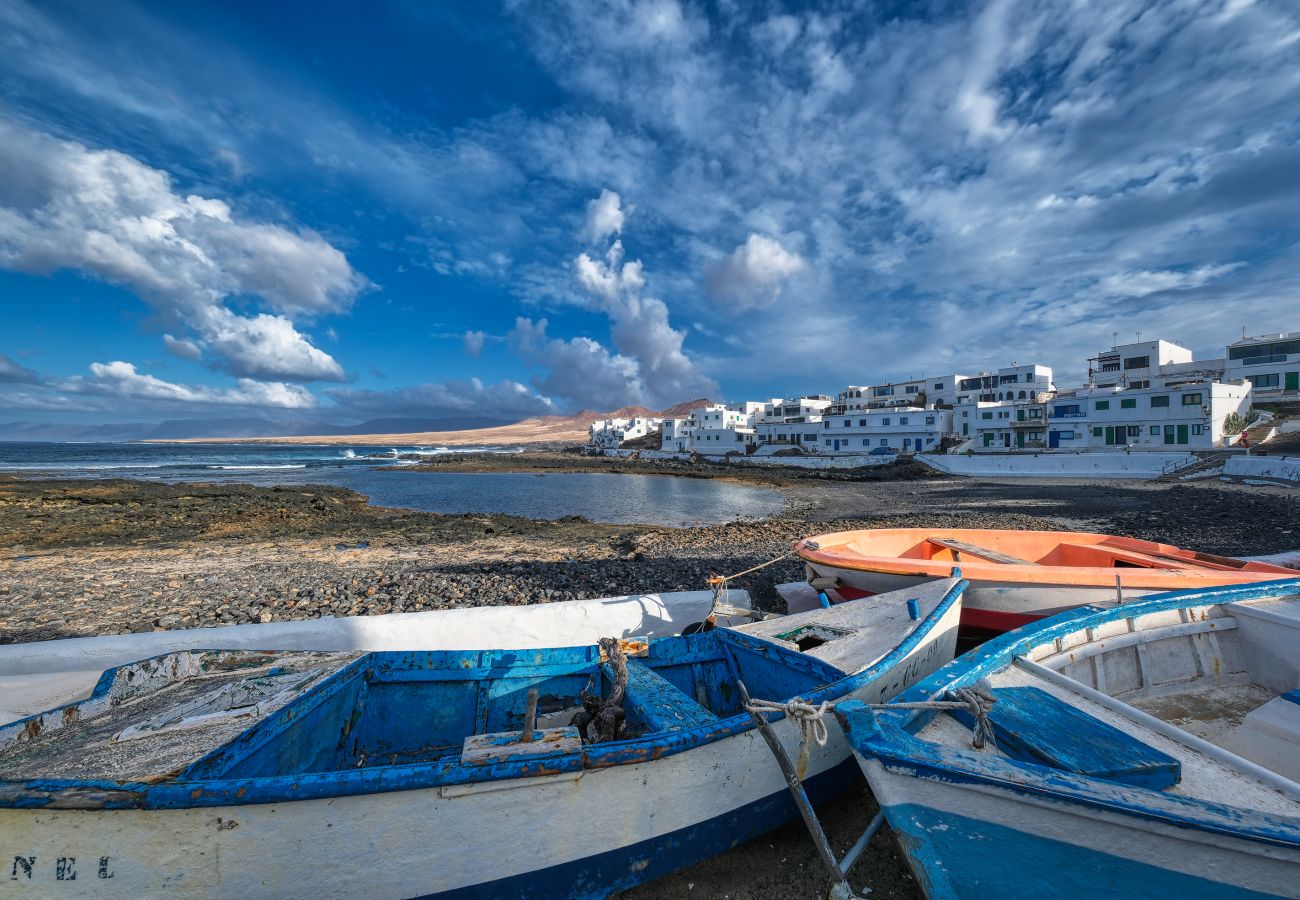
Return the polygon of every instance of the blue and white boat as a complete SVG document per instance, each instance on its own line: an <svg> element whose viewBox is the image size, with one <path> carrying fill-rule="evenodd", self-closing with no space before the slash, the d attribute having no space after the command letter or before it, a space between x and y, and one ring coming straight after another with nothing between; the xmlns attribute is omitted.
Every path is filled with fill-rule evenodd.
<svg viewBox="0 0 1300 900"><path fill-rule="evenodd" d="M1083 607L1004 635L954 661L880 709L848 700L835 710L865 774L920 883L930 897L999 898L1029 896L1300 897L1300 677L1300 579L1162 594L1107 609ZM972 724L994 741L982 751L973 748ZM923 708L933 702L954 704L950 709Z"/></svg>
<svg viewBox="0 0 1300 900"><path fill-rule="evenodd" d="M678 637L555 649L367 652L177 651L106 671L90 698L0 727L0 854L4 892L136 898L167 893L209 897L601 897L713 855L787 821L795 811L781 772L740 701L741 682L755 698L784 702L797 697L814 704L855 696L872 703L891 697L952 659L965 582L948 579L907 592ZM827 796L860 778L841 731L833 726L824 745L808 742L807 786L814 798ZM587 742L572 723L587 685L603 707L622 705L626 730L605 742ZM793 756L802 741L799 723L777 713L771 727ZM614 688L625 665L625 696Z"/></svg>

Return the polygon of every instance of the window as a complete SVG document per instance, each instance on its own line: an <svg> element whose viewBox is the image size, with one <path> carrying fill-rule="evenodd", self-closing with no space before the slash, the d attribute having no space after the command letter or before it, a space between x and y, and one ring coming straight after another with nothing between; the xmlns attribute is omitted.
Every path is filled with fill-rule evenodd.
<svg viewBox="0 0 1300 900"><path fill-rule="evenodd" d="M1277 372L1270 374L1258 374L1247 377L1253 388L1276 388L1280 386L1280 376Z"/></svg>
<svg viewBox="0 0 1300 900"><path fill-rule="evenodd" d="M1014 383L1018 382L1018 375L1014 374L1010 375L1006 375L1000 376L999 383L1003 384Z"/></svg>
<svg viewBox="0 0 1300 900"><path fill-rule="evenodd" d="M1150 435L1153 436L1157 436L1157 437L1161 435L1161 426L1157 425L1150 427Z"/></svg>
<svg viewBox="0 0 1300 900"><path fill-rule="evenodd" d="M1104 434L1104 429L1101 427L1093 427L1092 432L1094 437L1102 437Z"/></svg>
<svg viewBox="0 0 1300 900"><path fill-rule="evenodd" d="M1125 370L1150 367L1150 356L1137 357L1125 358L1123 366Z"/></svg>
<svg viewBox="0 0 1300 900"><path fill-rule="evenodd" d="M1194 435L1202 435L1204 432L1204 426L1200 424L1193 424L1191 427L1191 433Z"/></svg>
<svg viewBox="0 0 1300 900"><path fill-rule="evenodd" d="M1136 425L1127 426L1127 435L1130 437L1139 437L1141 433L1141 427Z"/></svg>
<svg viewBox="0 0 1300 900"><path fill-rule="evenodd" d="M1135 409L1137 404L1136 398L1121 398L1120 405L1122 409Z"/></svg>
<svg viewBox="0 0 1300 900"><path fill-rule="evenodd" d="M935 416L927 416L925 419L925 425L935 425Z"/></svg>
<svg viewBox="0 0 1300 900"><path fill-rule="evenodd" d="M865 419L860 419L859 422L859 427L866 427L867 425L867 420Z"/></svg>
<svg viewBox="0 0 1300 900"><path fill-rule="evenodd" d="M883 426L889 426L891 421L889 417L885 417L881 420Z"/></svg>
<svg viewBox="0 0 1300 900"><path fill-rule="evenodd" d="M1101 401L1096 401L1095 405L1095 409L1099 411L1108 410L1110 406L1109 400L1103 400Z"/></svg>
<svg viewBox="0 0 1300 900"><path fill-rule="evenodd" d="M1182 405L1186 406L1191 405L1200 405L1202 401L1202 395L1199 393L1182 394Z"/></svg>
<svg viewBox="0 0 1300 900"><path fill-rule="evenodd" d="M1026 391L1022 390L1018 394L1018 399L1027 399L1027 395Z"/></svg>
<svg viewBox="0 0 1300 900"><path fill-rule="evenodd" d="M909 394L913 394L918 393L919 388L915 385L909 385L905 387L905 393Z"/></svg>
<svg viewBox="0 0 1300 900"><path fill-rule="evenodd" d="M1267 361L1282 361L1282 359L1259 359L1263 357L1279 357L1284 358L1286 355L1300 353L1300 339L1267 343L1261 343L1240 347L1233 347L1228 349L1228 358L1232 360L1244 360L1243 365L1249 365Z"/></svg>
<svg viewBox="0 0 1300 900"><path fill-rule="evenodd" d="M818 440L818 435L815 433L811 434L804 434L804 440L814 442ZM739 435L737 435L737 439L741 439Z"/></svg>
<svg viewBox="0 0 1300 900"><path fill-rule="evenodd" d="M1144 389L1150 387L1150 381L1147 379L1134 379L1129 381L1129 387L1132 389Z"/></svg>
<svg viewBox="0 0 1300 900"><path fill-rule="evenodd" d="M908 421L908 417L900 417L900 425L907 425L909 420Z"/></svg>
<svg viewBox="0 0 1300 900"><path fill-rule="evenodd" d="M941 383L935 383L933 386L933 390L937 392L943 390L943 387Z"/></svg>
<svg viewBox="0 0 1300 900"><path fill-rule="evenodd" d="M1043 411L1036 408L1029 410L1029 418L1034 419L1041 419Z"/></svg>
<svg viewBox="0 0 1300 900"><path fill-rule="evenodd" d="M826 429L830 429L832 422L829 418L823 421L823 427Z"/></svg>
<svg viewBox="0 0 1300 900"><path fill-rule="evenodd" d="M888 440L883 438L879 440L879 446L886 447L888 446Z"/></svg>
<svg viewBox="0 0 1300 900"><path fill-rule="evenodd" d="M861 444L865 447L869 446L869 439L863 438Z"/></svg>
<svg viewBox="0 0 1300 900"><path fill-rule="evenodd" d="M1150 398L1150 404L1152 408L1167 408L1169 405L1169 397L1166 395L1157 395Z"/></svg>
<svg viewBox="0 0 1300 900"><path fill-rule="evenodd" d="M989 412L983 412L980 417L985 420L990 420L994 417L991 411Z"/></svg>
<svg viewBox="0 0 1300 900"><path fill-rule="evenodd" d="M1052 408L1052 416L1057 417L1077 417L1083 415L1080 404L1058 404Z"/></svg>
<svg viewBox="0 0 1300 900"><path fill-rule="evenodd" d="M843 421L843 427L851 427L852 423L852 419L845 418Z"/></svg>

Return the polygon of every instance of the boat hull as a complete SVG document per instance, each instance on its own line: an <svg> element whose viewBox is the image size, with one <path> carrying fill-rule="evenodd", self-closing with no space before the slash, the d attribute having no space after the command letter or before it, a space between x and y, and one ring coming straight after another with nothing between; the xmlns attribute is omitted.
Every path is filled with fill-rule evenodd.
<svg viewBox="0 0 1300 900"><path fill-rule="evenodd" d="M16 861L11 887L41 897L56 889L69 895L130 898L167 892L208 897L529 897L602 897L731 848L789 820L795 814L784 779L761 735L751 728L691 749L641 761L546 775L406 790L396 789L402 767L394 767L392 790L317 799L184 808L132 809L0 808L0 859ZM846 695L867 703L882 702L952 659L962 603L957 596L909 651ZM810 748L809 791L824 799L859 778L839 724L828 723L828 743ZM794 722L780 717L771 726L791 756L797 756L802 733Z"/></svg>
<svg viewBox="0 0 1300 900"><path fill-rule="evenodd" d="M1084 605L1109 606L1116 604L1116 586L1061 585L1047 582L1019 583L971 580L964 597L961 623L966 626L1002 632ZM835 567L819 563L807 565L809 577L834 577L841 585L832 592L842 600L850 600L885 592L909 589L934 580L930 575L907 575ZM1123 586L1123 598L1129 600L1157 592L1153 589L1130 588Z"/></svg>
<svg viewBox="0 0 1300 900"><path fill-rule="evenodd" d="M1300 891L1300 850L1163 821L1157 817L1064 803L1007 788L894 772L876 758L856 756L924 892L931 898L1004 898L1009 896L1176 897L1256 898L1263 897L1295 897Z"/></svg>

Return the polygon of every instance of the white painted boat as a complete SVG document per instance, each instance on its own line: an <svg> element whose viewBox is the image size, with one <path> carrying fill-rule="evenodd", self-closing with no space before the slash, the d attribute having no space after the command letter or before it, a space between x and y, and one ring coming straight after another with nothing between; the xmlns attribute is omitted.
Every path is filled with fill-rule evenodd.
<svg viewBox="0 0 1300 900"><path fill-rule="evenodd" d="M946 574L957 564L971 584L964 601L963 625L1000 632L1086 604L1102 605L1165 591L1269 581L1294 575L1293 570L1263 561L1235 559L1137 539L1096 533L990 529L867 529L816 535L797 542L794 549L806 564L810 579L828 579L836 585L831 592L841 599L853 599L875 593L903 589Z"/></svg>
<svg viewBox="0 0 1300 900"><path fill-rule="evenodd" d="M862 768L921 885L930 897L983 898L1033 896L1300 897L1300 638L1300 579L1161 595L1106 610L1079 609L1007 634L961 657L880 709L845 702L836 709ZM963 689L976 688L994 699L987 712L996 747L973 750L970 711L905 708L901 704L951 700Z"/></svg>
<svg viewBox="0 0 1300 900"><path fill-rule="evenodd" d="M784 822L795 813L784 778L739 699L740 682L758 699L818 703L854 696L873 702L888 698L952 658L965 582L950 578L909 593L648 642L626 660L627 694L611 696L618 644L525 650L273 653L195 651L175 653L108 671L90 699L0 728L0 853L16 867L7 888L41 896L74 892L128 898L170 893L209 897L601 897L722 851ZM813 798L828 796L859 777L842 734L834 727L826 744L810 746L807 787ZM603 700L625 709L627 730L612 740L586 744L569 721L590 678ZM776 713L771 728L792 752L802 739L798 724ZM524 725L536 689L536 728Z"/></svg>
<svg viewBox="0 0 1300 900"><path fill-rule="evenodd" d="M703 622L713 607L713 592L706 590L641 594L520 606L479 607L372 616L332 617L305 620L177 630L0 645L0 724L87 697L106 669L154 656L200 647L215 650L280 650L347 651L540 648L592 643L604 635L624 638L673 636ZM730 590L727 603L741 609L751 609L749 594L742 590ZM718 620L727 625L734 620L723 616Z"/></svg>

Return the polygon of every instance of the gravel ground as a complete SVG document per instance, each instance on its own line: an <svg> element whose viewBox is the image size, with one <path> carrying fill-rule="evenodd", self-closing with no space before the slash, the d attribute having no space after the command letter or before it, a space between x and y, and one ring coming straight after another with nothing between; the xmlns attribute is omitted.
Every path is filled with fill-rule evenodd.
<svg viewBox="0 0 1300 900"><path fill-rule="evenodd" d="M1097 529L1231 555L1279 552L1300 547L1300 505L1295 491L1208 482L1182 485L1090 482L972 481L900 471L882 481L762 472L761 479L782 487L790 501L787 515L767 520L685 529L595 524L579 518L545 522L498 515L449 516L372 508L347 490L315 486L273 489L236 485L168 485L122 481L0 481L0 643L102 633L494 604L524 604L643 591L702 588L708 574L737 572L787 551L792 540L814 532L860 527L919 526ZM769 898L823 895L825 886L806 832L798 822L628 894L632 898ZM916 897L915 886L886 828L855 868L852 883L878 897ZM843 853L875 811L861 788L820 810L837 850ZM801 564L789 559L739 583L770 609L782 608L773 584L801 578Z"/></svg>

